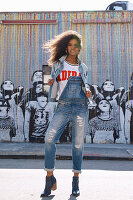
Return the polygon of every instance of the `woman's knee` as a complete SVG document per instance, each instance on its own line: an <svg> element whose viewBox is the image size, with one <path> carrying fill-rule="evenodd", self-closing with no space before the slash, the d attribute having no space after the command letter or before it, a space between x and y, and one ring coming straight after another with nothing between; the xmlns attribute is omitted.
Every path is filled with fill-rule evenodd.
<svg viewBox="0 0 133 200"><path fill-rule="evenodd" d="M49 130L46 134L45 139L45 143L54 143L56 132L54 129Z"/></svg>
<svg viewBox="0 0 133 200"><path fill-rule="evenodd" d="M49 144L54 142L53 137L48 135L48 136L45 137L45 144Z"/></svg>
<svg viewBox="0 0 133 200"><path fill-rule="evenodd" d="M79 143L81 144L76 144L72 147L76 150L82 150L83 148L83 144Z"/></svg>

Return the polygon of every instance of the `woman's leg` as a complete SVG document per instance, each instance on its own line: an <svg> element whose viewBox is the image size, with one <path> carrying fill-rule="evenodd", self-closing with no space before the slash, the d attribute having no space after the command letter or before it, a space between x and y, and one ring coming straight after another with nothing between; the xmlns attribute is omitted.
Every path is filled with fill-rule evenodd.
<svg viewBox="0 0 133 200"><path fill-rule="evenodd" d="M88 126L88 111L86 106L83 107L84 103L83 105L76 107L76 111L73 117L72 124L72 148L73 166L73 170L74 174L72 184L72 195L77 196L81 195L80 194L79 187L79 173L81 172L82 162L82 158L84 142L84 136L86 133Z"/></svg>
<svg viewBox="0 0 133 200"><path fill-rule="evenodd" d="M79 173L74 173L74 177L79 177Z"/></svg>
<svg viewBox="0 0 133 200"><path fill-rule="evenodd" d="M72 150L73 166L73 172L76 173L80 173L81 171L82 162L82 158L84 142L84 136L86 132L86 130L88 127L87 116L88 118L87 112L82 113L82 112L74 116L72 123Z"/></svg>
<svg viewBox="0 0 133 200"><path fill-rule="evenodd" d="M64 110L67 106L61 109L60 107L57 109L55 114L47 130L45 138L45 170L47 171L46 182L44 191L41 195L41 197L49 196L51 194L51 190L56 190L57 186L56 183L56 179L53 174L54 167L55 163L55 157L56 147L55 143L57 142L63 131L65 127L69 120L69 113L67 108L65 113Z"/></svg>
<svg viewBox="0 0 133 200"><path fill-rule="evenodd" d="M49 177L53 175L53 171L47 171L47 177Z"/></svg>
<svg viewBox="0 0 133 200"><path fill-rule="evenodd" d="M63 131L69 120L70 116L66 108L66 113L64 107L63 112L61 109L57 110L57 111L54 116L47 130L45 138L45 170L49 172L53 171L54 170L55 160L56 144L60 137L63 132Z"/></svg>

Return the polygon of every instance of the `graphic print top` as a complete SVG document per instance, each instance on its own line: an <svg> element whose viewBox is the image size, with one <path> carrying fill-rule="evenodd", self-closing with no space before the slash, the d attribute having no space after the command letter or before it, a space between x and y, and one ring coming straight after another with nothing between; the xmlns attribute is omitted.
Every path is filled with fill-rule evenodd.
<svg viewBox="0 0 133 200"><path fill-rule="evenodd" d="M66 61L64 61L64 67L62 71L58 76L59 87L57 95L57 99L58 101L65 87L70 76L81 76L80 72L79 71L79 66L78 64L76 65L71 64Z"/></svg>

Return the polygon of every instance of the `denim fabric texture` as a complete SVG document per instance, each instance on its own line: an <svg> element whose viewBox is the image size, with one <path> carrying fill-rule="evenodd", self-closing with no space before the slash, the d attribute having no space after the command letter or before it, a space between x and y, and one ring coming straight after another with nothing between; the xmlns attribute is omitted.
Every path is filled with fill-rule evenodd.
<svg viewBox="0 0 133 200"><path fill-rule="evenodd" d="M72 152L73 168L73 172L81 172L82 160L83 149L84 143L84 135L86 134L88 127L88 110L87 103L88 99L86 98L85 94L82 89L82 78L80 77L69 77L67 84L60 97L56 111L50 124L47 130L45 138L45 170L48 171L53 171L54 169L55 163L56 143L59 139L68 122L71 120L72 124Z"/></svg>
<svg viewBox="0 0 133 200"><path fill-rule="evenodd" d="M58 81L57 83L56 79L63 69L64 65L64 62L66 58L66 56L62 56L59 60L58 62L53 63L51 74L51 76L54 80L54 83L51 87L50 85L49 96L49 101L54 102L52 101L56 101L57 94L58 88ZM89 83L89 79L88 75L89 75L88 71L88 67L78 59L79 69L79 71L81 75L83 82L83 84L86 89L90 89Z"/></svg>

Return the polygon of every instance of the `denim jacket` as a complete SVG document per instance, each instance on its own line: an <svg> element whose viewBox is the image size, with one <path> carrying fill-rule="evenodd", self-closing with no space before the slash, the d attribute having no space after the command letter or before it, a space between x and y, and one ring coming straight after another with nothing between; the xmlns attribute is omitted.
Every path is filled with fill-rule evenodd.
<svg viewBox="0 0 133 200"><path fill-rule="evenodd" d="M62 71L64 67L64 65L63 65L66 58L66 56L62 56L59 60L58 62L54 62L52 66L51 77L52 78L54 79L54 82L52 86L50 86L49 95L49 101L56 101L57 94L58 88L58 83L57 78L58 76ZM89 80L88 75L88 70L87 66L78 59L79 69L79 71L81 75L85 88L86 89L90 89L88 81Z"/></svg>

